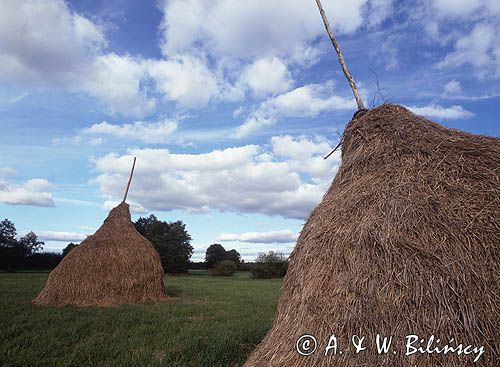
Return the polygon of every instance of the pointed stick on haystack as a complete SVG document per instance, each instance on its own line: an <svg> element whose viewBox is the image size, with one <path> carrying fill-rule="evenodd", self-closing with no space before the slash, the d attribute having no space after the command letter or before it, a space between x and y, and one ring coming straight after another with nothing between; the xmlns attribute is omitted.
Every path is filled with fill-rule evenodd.
<svg viewBox="0 0 500 367"><path fill-rule="evenodd" d="M352 90L358 106L358 110L362 110L365 109L363 102L359 94L357 87L353 78L347 67L338 43L330 26L324 10L320 0L316 0L317 5L327 32L334 48L336 52L343 71L347 80L349 83Z"/></svg>
<svg viewBox="0 0 500 367"><path fill-rule="evenodd" d="M130 175L126 189L122 203L123 201L123 204L126 200L130 186L132 178L134 171L136 161L136 157L134 157L133 163Z"/></svg>
<svg viewBox="0 0 500 367"><path fill-rule="evenodd" d="M355 82L346 64L341 51L340 47L330 26L325 12L323 8L320 0L315 0L322 18L326 30L334 48L337 54L339 62L341 66L345 76L353 92L358 107L358 111L365 110L365 108ZM332 155L340 146L343 142L341 140L338 145L323 158L326 159Z"/></svg>

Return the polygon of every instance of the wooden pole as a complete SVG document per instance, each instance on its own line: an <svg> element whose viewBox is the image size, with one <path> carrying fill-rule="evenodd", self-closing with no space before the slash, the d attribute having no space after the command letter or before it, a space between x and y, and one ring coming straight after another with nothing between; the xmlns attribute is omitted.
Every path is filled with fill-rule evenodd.
<svg viewBox="0 0 500 367"><path fill-rule="evenodd" d="M337 41L330 26L324 10L320 0L315 0L319 9L324 24L329 37L336 52L343 71L346 78L349 83L352 90L358 106L358 110L365 109L363 102L359 94L357 87L353 78L348 69Z"/></svg>
<svg viewBox="0 0 500 367"><path fill-rule="evenodd" d="M130 175L126 189L122 203L123 201L123 204L126 200L130 186L132 178L134 171L136 161L136 157L134 157L133 162L133 163Z"/></svg>

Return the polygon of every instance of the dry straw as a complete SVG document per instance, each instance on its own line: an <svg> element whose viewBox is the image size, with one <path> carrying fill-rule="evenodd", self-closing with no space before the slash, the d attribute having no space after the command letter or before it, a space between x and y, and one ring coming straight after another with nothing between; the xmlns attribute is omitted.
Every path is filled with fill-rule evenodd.
<svg viewBox="0 0 500 367"><path fill-rule="evenodd" d="M129 205L125 203L126 193L124 201L112 210L100 228L70 252L50 274L46 286L33 302L40 305L110 306L128 303L138 303L147 301L160 300L166 298L163 280L164 274L159 255L150 242L137 231L131 221ZM130 183L130 179L127 188L127 193Z"/></svg>
<svg viewBox="0 0 500 367"><path fill-rule="evenodd" d="M416 115L399 105L383 105L353 119L346 128L343 137L342 163L328 191L307 220L290 259L290 267L285 279L277 313L272 329L246 362L245 367L353 366L473 366L472 357L463 355L419 354L405 356L403 343L405 335L416 334L427 338L434 334L446 344L452 337L458 342L485 347L485 353L474 366L500 366L500 139L470 134L446 128ZM353 334L365 336L374 342L376 333L394 336L396 354L377 355L374 347L357 355L347 344ZM299 355L295 349L296 340L305 333L314 335L319 343L317 352L307 357ZM344 342L342 355L324 357L324 348L330 334L335 334Z"/></svg>

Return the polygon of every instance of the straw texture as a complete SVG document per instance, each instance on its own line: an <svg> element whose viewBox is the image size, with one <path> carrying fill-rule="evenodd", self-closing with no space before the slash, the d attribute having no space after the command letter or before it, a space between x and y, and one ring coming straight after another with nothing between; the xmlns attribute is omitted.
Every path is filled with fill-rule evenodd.
<svg viewBox="0 0 500 367"><path fill-rule="evenodd" d="M244 367L345 366L416 366L422 367L449 366L500 366L500 139L469 134L447 128L415 115L399 105L384 105L357 116L346 127L343 138L342 163L328 191L307 220L292 254L273 327L247 361ZM405 336L412 334L428 339L432 334L441 339L440 347L455 337L454 347L458 344L484 346L485 352L477 363L472 363L474 357L454 354L421 353L405 356ZM296 340L303 334L313 334L318 342L318 350L310 356L300 356L295 349ZM394 337L392 353L378 355L374 346L376 333ZM337 335L343 355L325 357L325 347L331 334ZM366 336L367 350L355 355L350 341L353 334Z"/></svg>
<svg viewBox="0 0 500 367"><path fill-rule="evenodd" d="M132 223L128 204L122 203L112 210L108 217L94 235L90 236L68 254L50 274L45 287L34 301L35 304L61 306L66 305L89 306L111 306L128 303L137 303L153 300L160 300L166 297L163 279L164 274L158 254L149 241L139 234Z"/></svg>

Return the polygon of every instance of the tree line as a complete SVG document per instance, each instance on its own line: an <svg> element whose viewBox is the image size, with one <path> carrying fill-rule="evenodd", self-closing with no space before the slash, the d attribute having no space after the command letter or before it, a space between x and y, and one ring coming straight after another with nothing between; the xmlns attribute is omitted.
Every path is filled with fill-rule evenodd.
<svg viewBox="0 0 500 367"><path fill-rule="evenodd" d="M191 237L182 221L169 222L160 220L153 213L147 217L141 217L133 223L138 232L148 239L158 252L165 273L186 273L190 268L208 269L212 275L232 275L237 271L251 271L253 276L257 278L283 277L289 264L282 254L272 252L259 254L255 263L245 263L242 259L240 254L235 249L227 250L220 244L212 244L206 250L204 263L194 263L190 260L193 253L193 248L191 244ZM52 269L73 249L79 245L71 242L60 253L46 252L40 252L43 248L44 242L39 240L35 232L30 232L17 240L17 231L13 222L6 219L0 222L0 269L12 270L25 268L44 269Z"/></svg>
<svg viewBox="0 0 500 367"><path fill-rule="evenodd" d="M13 222L5 218L0 224L0 268L9 270L22 267L37 268L51 267L56 265L60 260L59 256L52 256L56 254L40 253L38 252L43 249L44 242L39 240L36 234L31 231L17 240L17 230Z"/></svg>

